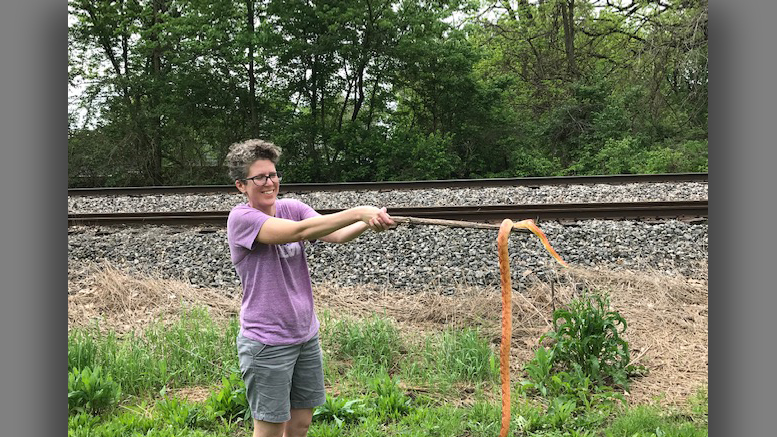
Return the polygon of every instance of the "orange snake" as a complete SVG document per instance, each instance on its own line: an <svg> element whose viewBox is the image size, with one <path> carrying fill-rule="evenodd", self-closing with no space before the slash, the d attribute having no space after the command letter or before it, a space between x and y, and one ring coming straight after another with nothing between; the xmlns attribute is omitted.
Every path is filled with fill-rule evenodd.
<svg viewBox="0 0 777 437"><path fill-rule="evenodd" d="M502 411L500 437L506 437L509 431L510 421L510 372L509 363L512 332L512 305L511 300L512 290L508 251L508 238L512 229L524 228L529 230L537 236L548 251L562 266L568 266L550 245L546 236L536 225L534 221L530 219L514 222L509 219L504 219L500 226L497 241L502 295L502 314L500 354L500 375L502 395Z"/></svg>

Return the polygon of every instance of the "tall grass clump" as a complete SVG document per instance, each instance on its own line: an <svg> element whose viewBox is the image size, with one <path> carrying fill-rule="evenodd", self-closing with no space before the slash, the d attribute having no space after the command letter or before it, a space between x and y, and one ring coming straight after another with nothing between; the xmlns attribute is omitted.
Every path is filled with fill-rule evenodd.
<svg viewBox="0 0 777 437"><path fill-rule="evenodd" d="M382 420L387 421L392 421L397 420L411 411L412 407L412 399L402 389L399 384L399 380L390 376L387 372L382 371L367 382L371 392L369 399L373 402L373 412Z"/></svg>
<svg viewBox="0 0 777 437"><path fill-rule="evenodd" d="M366 372L375 372L395 366L399 357L403 350L403 344L398 330L391 321L373 314L368 318L360 321L343 319L337 320L329 320L322 335L322 341L332 346L332 357L343 360L351 360L360 364Z"/></svg>
<svg viewBox="0 0 777 437"><path fill-rule="evenodd" d="M481 336L478 330L470 328L466 328L458 330L447 329L438 334L426 338L423 353L427 369L433 369L436 375L455 381L463 381L473 383L481 381L496 381L499 373L499 366L498 361L488 341Z"/></svg>
<svg viewBox="0 0 777 437"><path fill-rule="evenodd" d="M223 370L236 360L235 340L239 326L235 323L228 324L226 329L216 324L204 308L194 308L183 313L177 323L166 327L158 323L144 333L144 341L150 346L158 368L156 373L160 383L178 386L201 384L219 380L227 372Z"/></svg>
<svg viewBox="0 0 777 437"><path fill-rule="evenodd" d="M93 334L86 330L82 329L75 329L68 334L68 370L69 372L75 369L81 369L94 366L99 347Z"/></svg>

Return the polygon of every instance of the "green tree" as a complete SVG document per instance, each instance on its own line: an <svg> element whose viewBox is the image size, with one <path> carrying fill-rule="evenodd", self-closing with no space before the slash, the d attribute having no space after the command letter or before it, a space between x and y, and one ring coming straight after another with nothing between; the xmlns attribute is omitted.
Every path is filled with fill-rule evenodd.
<svg viewBox="0 0 777 437"><path fill-rule="evenodd" d="M590 0L393 1L385 0L116 0L97 2L70 0L68 84L84 91L69 99L68 148L70 185L118 185L228 183L223 163L230 143L252 137L266 137L284 148L283 164L287 182L492 177L706 169L707 113L707 1L621 2Z"/></svg>

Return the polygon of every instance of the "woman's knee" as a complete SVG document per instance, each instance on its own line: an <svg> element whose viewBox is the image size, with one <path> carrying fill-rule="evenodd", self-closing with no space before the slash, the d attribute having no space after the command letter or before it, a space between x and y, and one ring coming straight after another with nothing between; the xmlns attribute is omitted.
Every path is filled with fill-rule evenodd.
<svg viewBox="0 0 777 437"><path fill-rule="evenodd" d="M297 437L304 437L306 434L312 422L313 409L291 409L291 419L286 424L286 435Z"/></svg>
<svg viewBox="0 0 777 437"><path fill-rule="evenodd" d="M253 437L284 437L285 423L275 423L262 421L254 419L254 428Z"/></svg>

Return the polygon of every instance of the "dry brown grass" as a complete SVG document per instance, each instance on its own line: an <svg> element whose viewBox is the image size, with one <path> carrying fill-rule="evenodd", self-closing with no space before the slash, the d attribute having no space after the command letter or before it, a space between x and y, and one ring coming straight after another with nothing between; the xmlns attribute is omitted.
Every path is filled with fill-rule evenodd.
<svg viewBox="0 0 777 437"><path fill-rule="evenodd" d="M706 274L696 278L672 277L656 273L583 269L573 267L558 272L562 277L558 283L550 284L537 282L521 292L513 292L513 322L512 367L514 380L519 376L521 364L532 357L539 337L550 329L553 309L565 305L583 289L603 291L609 293L612 307L623 315L629 324L625 337L630 343L632 362L647 366L649 374L633 381L629 397L631 404L654 403L665 405L680 405L708 381L708 315ZM205 307L216 320L237 315L240 306L239 291L195 288L182 281L152 277L134 277L107 265L93 265L83 268L81 277L72 276L69 285L68 309L69 327L90 325L98 319L100 327L118 332L139 331L152 322L177 320L182 310L194 306ZM314 290L318 310L328 310L336 317L366 317L376 313L392 318L408 339L419 339L423 333L439 331L447 327L477 327L497 346L500 336L501 301L499 289L460 286L452 296L433 288L413 293L376 287L347 287L320 284Z"/></svg>
<svg viewBox="0 0 777 437"><path fill-rule="evenodd" d="M193 307L205 307L214 320L224 320L239 313L240 305L238 290L223 290L196 288L181 280L165 279L159 275L148 277L137 277L129 275L108 264L82 266L86 272L82 278L70 280L68 299L68 329L77 326L83 327L97 325L105 331L113 331L120 335L131 331L140 332L152 323L171 323L177 320L182 312Z"/></svg>

